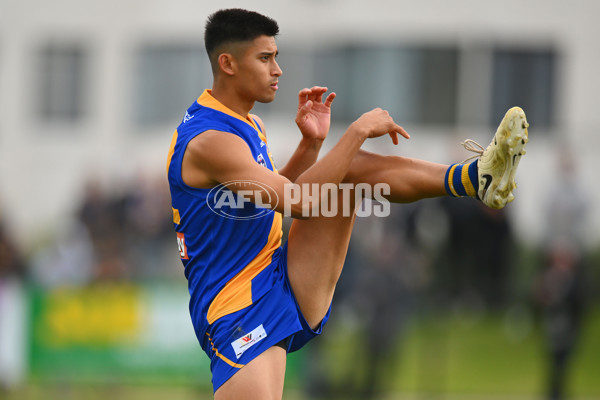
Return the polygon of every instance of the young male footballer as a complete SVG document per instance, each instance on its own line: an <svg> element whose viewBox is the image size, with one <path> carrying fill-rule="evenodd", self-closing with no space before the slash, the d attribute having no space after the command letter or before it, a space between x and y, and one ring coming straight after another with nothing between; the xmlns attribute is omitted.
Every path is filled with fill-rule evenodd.
<svg viewBox="0 0 600 400"><path fill-rule="evenodd" d="M319 86L300 90L296 123L303 137L288 163L277 171L267 146L267 133L260 118L250 113L256 102L266 103L274 101L282 71L277 62L277 23L269 17L243 9L225 9L212 14L208 19L205 30L205 44L214 77L213 84L191 105L174 134L168 156L167 169L177 241L189 286L190 299L189 308L195 332L202 348L210 358L215 399L282 399L287 353L298 350L320 333L328 319L334 290L343 266L356 214L355 209L370 188L385 185L381 195L391 202L410 202L437 196L474 197L493 208L501 208L513 200L514 174L528 138L528 124L524 113L518 106L508 111L489 146L481 151L478 159L468 164L443 165L417 159L373 154L360 149L366 139L388 135L398 145L398 135L408 139L409 135L385 110L375 109L364 114L350 125L330 151L317 161L319 151L330 127L330 109L336 95ZM287 242L282 244L282 215L284 211L294 217Z"/></svg>

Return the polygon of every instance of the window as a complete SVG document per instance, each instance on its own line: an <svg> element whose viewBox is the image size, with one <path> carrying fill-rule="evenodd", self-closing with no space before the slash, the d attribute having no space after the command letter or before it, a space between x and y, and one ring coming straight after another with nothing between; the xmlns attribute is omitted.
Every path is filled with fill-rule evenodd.
<svg viewBox="0 0 600 400"><path fill-rule="evenodd" d="M518 105L523 108L531 125L537 128L549 128L554 122L552 116L554 96L554 87L556 54L550 50L503 50L494 51L493 62L492 116L493 118L492 125L497 125L508 108Z"/></svg>
<svg viewBox="0 0 600 400"><path fill-rule="evenodd" d="M333 115L346 120L355 119L363 113L376 107L388 109L398 121L425 124L454 124L456 120L456 109L458 54L457 49L418 48L389 46L357 46L320 53L316 56L315 76L341 95L336 101L339 111Z"/></svg>
<svg viewBox="0 0 600 400"><path fill-rule="evenodd" d="M150 126L160 124L172 124L182 117L184 112L212 81L212 74L207 56L202 46L181 44L167 44L163 45L146 45L140 48L137 54L134 89L134 114L137 123L143 126Z"/></svg>
<svg viewBox="0 0 600 400"><path fill-rule="evenodd" d="M40 114L44 119L65 122L73 122L81 119L84 115L86 102L84 86L86 79L86 66L88 54L81 44L52 44L44 45L39 52L39 66L40 92L38 97Z"/></svg>

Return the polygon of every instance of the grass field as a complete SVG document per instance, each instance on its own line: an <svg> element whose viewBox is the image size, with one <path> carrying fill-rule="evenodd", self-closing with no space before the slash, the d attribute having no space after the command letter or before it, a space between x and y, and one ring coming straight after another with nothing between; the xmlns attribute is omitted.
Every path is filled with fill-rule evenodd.
<svg viewBox="0 0 600 400"><path fill-rule="evenodd" d="M521 310L515 310L497 315L450 314L418 319L413 322L402 337L395 355L396 362L388 371L383 388L385 393L396 393L391 398L407 399L418 398L505 399L541 399L545 389L547 362L543 339L543 332L538 321ZM590 314L584 327L578 349L574 356L569 377L568 391L572 399L600 399L600 312L596 310ZM337 387L343 389L350 383L356 385L366 375L362 367L364 356L359 350L362 338L354 334L344 336L337 331L333 334L323 338L328 343L321 346L323 354L321 358L331 373L330 379L337 383Z"/></svg>
<svg viewBox="0 0 600 400"><path fill-rule="evenodd" d="M536 400L542 398L546 363L542 339L542 332L537 323L517 313L504 313L493 316L480 316L461 313L416 319L401 338L397 352L397 364L389 370L380 399L509 400ZM200 400L213 398L205 386L151 384L133 385L115 378L111 383L97 384L74 384L67 381L63 382L37 380L8 392L0 392L0 399L13 400L143 400L165 399L174 400ZM597 309L588 318L578 351L573 361L570 377L569 390L572 399L585 400L600 399L600 313ZM363 379L361 354L356 344L363 339L356 333L338 326L321 338L318 362L328 371L331 382L339 387L344 384L344 378L350 375L354 381ZM302 388L309 358L304 351L290 355L285 399L293 400L309 399Z"/></svg>
<svg viewBox="0 0 600 400"><path fill-rule="evenodd" d="M110 400L209 400L213 397L207 392L199 392L189 388L167 387L121 387L117 388L95 387L82 388L78 387L66 390L53 387L33 387L26 389L22 389L17 392L7 393L3 398L0 391L0 398L8 400ZM535 400L541 398L524 395L489 395L449 394L437 395L433 394L403 393L398 392L383 394L376 399L381 400L422 400L426 399L463 400ZM287 390L284 395L284 400L309 400L301 391L293 390ZM579 400L597 400L598 396L578 396L572 398Z"/></svg>

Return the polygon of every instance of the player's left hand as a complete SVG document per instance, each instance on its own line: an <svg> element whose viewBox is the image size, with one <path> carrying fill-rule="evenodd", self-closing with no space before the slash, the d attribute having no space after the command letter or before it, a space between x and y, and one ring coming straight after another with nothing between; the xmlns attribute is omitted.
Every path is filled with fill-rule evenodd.
<svg viewBox="0 0 600 400"><path fill-rule="evenodd" d="M299 102L297 115L295 121L304 137L308 139L324 140L328 133L330 126L331 105L336 95L334 92L330 93L323 103L323 95L329 90L325 87L319 87L315 86L310 89L306 88L299 91Z"/></svg>

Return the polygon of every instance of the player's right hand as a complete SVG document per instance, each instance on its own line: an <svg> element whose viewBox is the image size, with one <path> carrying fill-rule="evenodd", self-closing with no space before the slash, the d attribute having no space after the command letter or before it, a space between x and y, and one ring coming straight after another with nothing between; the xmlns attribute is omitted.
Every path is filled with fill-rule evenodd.
<svg viewBox="0 0 600 400"><path fill-rule="evenodd" d="M296 118L296 123L304 137L308 139L324 140L329 132L330 125L331 105L336 95L335 93L329 93L323 102L323 97L328 88L315 86L310 89L306 88L301 90L299 94L298 112Z"/></svg>
<svg viewBox="0 0 600 400"><path fill-rule="evenodd" d="M399 144L398 135L399 134L409 140L410 136L402 127L395 123L389 112L380 108L377 108L364 114L360 117L352 124L352 128L356 130L363 138L374 138L389 134L392 140L395 145Z"/></svg>

